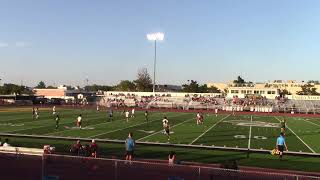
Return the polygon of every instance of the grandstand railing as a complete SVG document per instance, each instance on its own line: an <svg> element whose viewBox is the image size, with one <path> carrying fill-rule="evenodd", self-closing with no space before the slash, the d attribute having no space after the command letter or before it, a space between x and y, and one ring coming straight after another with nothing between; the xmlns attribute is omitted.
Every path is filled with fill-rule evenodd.
<svg viewBox="0 0 320 180"><path fill-rule="evenodd" d="M293 180L300 179L319 179L319 177L289 173L278 173L255 170L237 170L199 165L168 164L164 161L155 162L149 161L133 161L129 162L124 160L81 157L45 154L42 160L42 176L48 178L56 177L60 179L109 179L113 180L142 179L151 179L156 180L160 179L177 180L185 180L192 179L192 180L203 179L261 179L259 180L270 179L274 180L281 179Z"/></svg>
<svg viewBox="0 0 320 180"><path fill-rule="evenodd" d="M251 153L260 153L267 154L271 152L271 150L263 149L257 149L249 148L251 149L246 148L219 146L196 145L188 144L175 144L165 143L149 142L137 141L136 143L138 144L150 146L171 147L191 148L206 149L216 150L233 151L244 152L248 153L248 155ZM0 136L12 137L31 138L38 138L57 140L73 140L90 141L93 140L88 138L66 137L54 136L34 135L20 134L4 133L0 133ZM292 155L297 156L305 156L320 157L320 153L297 152L294 151L285 151L284 154ZM95 138L96 142L113 143L124 144L125 140L118 140L100 139L96 139Z"/></svg>

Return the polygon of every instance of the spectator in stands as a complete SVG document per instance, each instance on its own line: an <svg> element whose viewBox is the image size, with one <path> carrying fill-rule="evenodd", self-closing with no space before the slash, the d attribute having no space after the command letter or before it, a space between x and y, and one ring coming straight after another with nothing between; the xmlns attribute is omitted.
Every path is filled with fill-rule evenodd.
<svg viewBox="0 0 320 180"><path fill-rule="evenodd" d="M172 165L176 163L176 153L173 151L171 151L168 156L168 159L169 165Z"/></svg>
<svg viewBox="0 0 320 180"><path fill-rule="evenodd" d="M77 140L77 142L71 146L70 153L71 151L72 155L76 155L76 156L80 155L81 150L83 150L83 148L80 142L80 140Z"/></svg>
<svg viewBox="0 0 320 180"><path fill-rule="evenodd" d="M97 153L98 147L94 139L92 139L92 142L90 146L91 157L97 158L95 157L97 157Z"/></svg>
<svg viewBox="0 0 320 180"><path fill-rule="evenodd" d="M131 131L128 135L128 137L125 142L126 152L126 160L127 160L131 161L134 153L135 143L134 139L133 138L133 134Z"/></svg>
<svg viewBox="0 0 320 180"><path fill-rule="evenodd" d="M280 155L279 156L280 160L282 160L283 153L284 149L284 147L287 152L288 150L287 145L285 141L285 138L283 133L280 133L280 136L277 138L276 147L277 150L280 151Z"/></svg>
<svg viewBox="0 0 320 180"><path fill-rule="evenodd" d="M1 145L4 147L9 147L11 145L8 143L8 139L6 138L4 143Z"/></svg>

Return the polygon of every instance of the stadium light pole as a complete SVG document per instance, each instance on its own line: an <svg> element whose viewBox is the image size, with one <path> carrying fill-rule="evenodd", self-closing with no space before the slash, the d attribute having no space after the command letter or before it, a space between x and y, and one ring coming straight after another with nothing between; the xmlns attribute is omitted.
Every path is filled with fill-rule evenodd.
<svg viewBox="0 0 320 180"><path fill-rule="evenodd" d="M157 57L156 59L157 51L157 41L162 41L164 38L164 33L160 32L156 32L158 33L153 33L147 34L147 39L151 41L154 41L154 49L155 47L154 53L155 51L154 58L154 65L153 80L153 92L155 95L155 91L156 77L156 63Z"/></svg>

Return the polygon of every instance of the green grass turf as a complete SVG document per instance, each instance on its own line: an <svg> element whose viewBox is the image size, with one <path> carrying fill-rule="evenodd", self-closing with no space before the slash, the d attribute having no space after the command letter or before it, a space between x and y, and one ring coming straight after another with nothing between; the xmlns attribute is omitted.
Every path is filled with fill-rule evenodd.
<svg viewBox="0 0 320 180"><path fill-rule="evenodd" d="M204 124L200 125L196 125L195 118L195 113L157 112L150 112L149 121L145 121L144 112L136 112L136 117L126 122L124 116L119 112L115 111L113 121L109 121L108 116L108 112L104 110L99 112L91 109L64 109L56 108L61 118L59 127L56 131L54 118L50 109L44 110L40 109L40 118L37 120L32 120L31 107L30 110L12 109L8 112L0 111L0 132L9 133L41 135L46 135L64 137L77 137L103 139L111 139L124 140L127 136L128 132L133 132L135 140L146 142L157 142L177 144L186 144L214 146L239 147L246 148L248 147L250 132L250 124L252 120L251 132L250 147L256 149L265 149L270 150L274 148L276 139L280 133L279 120L283 117L248 115L221 115L205 114ZM291 131L287 129L286 136L286 141L290 151L296 151L309 152L314 151L320 153L320 119L312 118L291 117L287 119L287 124ZM238 153L230 152L193 149L184 149L193 155L186 155L183 160L189 160L203 162L218 162L221 156L206 158L202 157L198 160L195 152L202 152L204 157L206 151L208 157L212 151L219 154L232 154L232 157L239 159ZM250 158L239 161L245 165L250 165L271 167L271 163L275 162L276 158L268 155L259 154L255 154ZM172 134L169 142L166 135L162 133L162 120L163 116L167 116L169 120ZM146 150L141 150L141 155L146 152L146 157L154 158L151 152L158 153L169 149L162 147L143 146ZM76 118L81 113L83 117L83 129L74 128ZM306 160L312 164L311 158L300 158L291 156L290 163L286 161L280 164L290 164L292 159L299 162ZM47 140L41 139L34 139L27 146L43 144ZM261 163L266 156L267 160L261 165L255 163L253 159L257 159ZM264 125L270 123L276 127L265 127ZM54 141L53 145L59 146L60 141ZM65 151L67 149L64 141L61 142ZM123 148L123 145L113 144L112 146L119 147ZM287 167L292 169L291 165L283 165L283 168ZM17 138L17 143L22 143L21 138ZM181 151L178 147L176 151ZM107 150L105 154L110 154ZM244 153L240 153L242 158Z"/></svg>

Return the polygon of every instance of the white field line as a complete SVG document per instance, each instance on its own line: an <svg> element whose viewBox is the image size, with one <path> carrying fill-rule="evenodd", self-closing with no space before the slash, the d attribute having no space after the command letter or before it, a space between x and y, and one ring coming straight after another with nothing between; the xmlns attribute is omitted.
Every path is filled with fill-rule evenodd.
<svg viewBox="0 0 320 180"><path fill-rule="evenodd" d="M107 134L119 131L130 128L145 124L156 121L159 121L159 119L154 120L150 121L137 124L123 128L117 129L103 133L97 134L92 136L86 137L88 138L92 138ZM177 116L172 116L175 117L181 116L183 115L179 115Z"/></svg>
<svg viewBox="0 0 320 180"><path fill-rule="evenodd" d="M40 115L40 119L45 118L49 118L55 116L51 114L53 113L51 111L49 114L45 113L41 113ZM0 120L0 123L3 122L7 121L9 124L10 122L11 121L23 119L27 119L26 118L25 114L24 117L21 117L13 119ZM69 115L70 113L70 115L74 112L68 112L68 111L64 113L58 112L56 113L64 115ZM29 116L28 114L29 118L32 118L32 115ZM42 117L41 114L44 114ZM32 122L30 121L25 121L28 122ZM46 121L45 119L44 121Z"/></svg>
<svg viewBox="0 0 320 180"><path fill-rule="evenodd" d="M61 131L55 132L44 134L45 135L51 135L58 134L62 132L73 131L74 130L81 129L79 128L71 129L73 128ZM92 125L91 125L85 127L94 127L98 125L102 125L107 124L112 122L103 122L105 123L100 123Z"/></svg>
<svg viewBox="0 0 320 180"><path fill-rule="evenodd" d="M251 116L250 119L251 117L251 122L249 132L248 146L248 149L252 148L251 147L251 142L252 128L252 122L253 118L251 114Z"/></svg>
<svg viewBox="0 0 320 180"><path fill-rule="evenodd" d="M41 124L45 122L55 121L54 118L54 116L50 117L50 115L48 116L42 116L40 119L36 120L38 119L33 119L30 121L25 121L17 123L14 124L27 124L32 123L37 124ZM23 118L20 118L16 119L8 120L9 122L5 122L6 123L10 123L10 122L11 121L20 119L24 119ZM51 118L53 119L40 120L45 117L47 118ZM99 117L95 115L93 116L91 117ZM2 122L4 121L0 121L0 125ZM13 131L9 131L11 132L15 132L15 130ZM45 127L43 126L37 126L40 127ZM62 114L65 115L67 114ZM95 119L97 118L92 118Z"/></svg>
<svg viewBox="0 0 320 180"><path fill-rule="evenodd" d="M158 131L154 133L141 138L136 141L141 141L141 140L154 135L159 133L163 131L164 130L159 130L161 131ZM193 118L189 119L188 119L182 122L172 126L171 128L170 126L170 131L171 129L172 128L173 128L182 124L186 122L195 119Z"/></svg>
<svg viewBox="0 0 320 180"><path fill-rule="evenodd" d="M303 120L316 126L320 127L320 125L312 122L308 120L303 119Z"/></svg>
<svg viewBox="0 0 320 180"><path fill-rule="evenodd" d="M286 125L286 129L287 128L301 141L312 153L316 153L313 149L300 138L292 129L287 126L289 125ZM276 116L275 118L280 122L281 122L280 119L279 120Z"/></svg>
<svg viewBox="0 0 320 180"><path fill-rule="evenodd" d="M209 131L213 128L219 123L230 116L232 114L228 114L230 115L224 117L220 120L214 124L203 133L191 142L189 145L191 145L199 139Z"/></svg>
<svg viewBox="0 0 320 180"><path fill-rule="evenodd" d="M19 129L11 131L4 131L10 133L14 132L27 130L39 128L45 127L49 127L53 125L55 125L55 123L53 124L43 126L39 126L22 129ZM74 121L67 121L69 122L62 123L60 124L59 122L59 127L60 125L69 124L73 122ZM97 118L99 117L91 119L90 120L100 119L99 118L101 117ZM51 134L55 134L53 133L48 133ZM54 132L57 133L58 133L58 132ZM49 134L44 134L47 135ZM62 131L58 131L60 132Z"/></svg>

